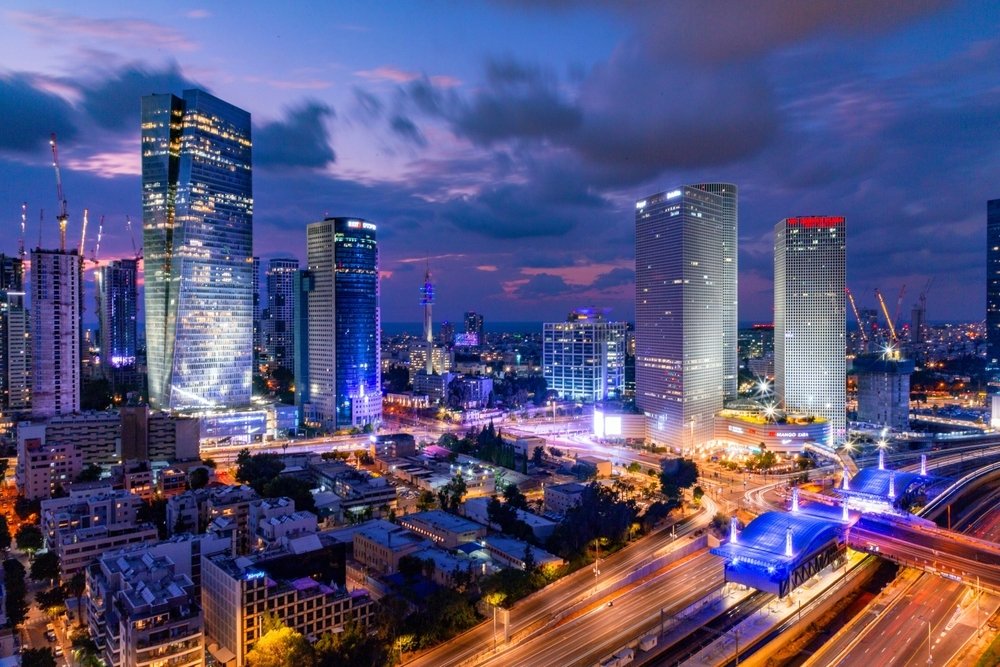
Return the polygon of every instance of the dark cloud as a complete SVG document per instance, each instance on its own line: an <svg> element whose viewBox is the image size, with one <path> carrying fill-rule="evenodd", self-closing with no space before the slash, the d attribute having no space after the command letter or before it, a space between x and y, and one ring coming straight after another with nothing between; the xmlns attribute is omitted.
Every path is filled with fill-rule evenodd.
<svg viewBox="0 0 1000 667"><path fill-rule="evenodd" d="M176 62L161 70L149 69L139 66L132 66L122 69L109 78L81 87L83 94L82 107L99 126L112 130L134 129L139 127L140 107L140 100L142 96L158 93L171 93L179 95L185 89L194 88L209 89L182 76Z"/></svg>
<svg viewBox="0 0 1000 667"><path fill-rule="evenodd" d="M605 289L633 284L635 280L635 271L631 269L620 267L599 275L590 286L595 289Z"/></svg>
<svg viewBox="0 0 1000 667"><path fill-rule="evenodd" d="M553 274L541 273L532 276L528 281L517 288L516 293L519 298L526 299L542 299L561 296L576 290L566 283L562 277Z"/></svg>
<svg viewBox="0 0 1000 667"><path fill-rule="evenodd" d="M353 92L357 106L365 119L370 120L377 118L381 115L384 108L384 105L378 97L358 87L354 87Z"/></svg>
<svg viewBox="0 0 1000 667"><path fill-rule="evenodd" d="M336 161L336 156L330 142L330 132L325 123L326 119L334 116L334 110L323 102L307 101L301 105L287 111L286 119L268 123L255 130L254 143L254 162L262 166L275 166L321 168Z"/></svg>
<svg viewBox="0 0 1000 667"><path fill-rule="evenodd" d="M22 152L38 152L49 140L51 132L56 132L60 140L71 139L78 133L72 122L72 110L69 104L59 96L45 91L34 85L28 77L23 75L13 75L0 79L0 115L3 119L0 129L0 149L4 149Z"/></svg>
<svg viewBox="0 0 1000 667"><path fill-rule="evenodd" d="M427 142L423 134L412 120L402 115L395 115L390 122L390 127L395 134L408 141L418 146L422 147L426 146Z"/></svg>

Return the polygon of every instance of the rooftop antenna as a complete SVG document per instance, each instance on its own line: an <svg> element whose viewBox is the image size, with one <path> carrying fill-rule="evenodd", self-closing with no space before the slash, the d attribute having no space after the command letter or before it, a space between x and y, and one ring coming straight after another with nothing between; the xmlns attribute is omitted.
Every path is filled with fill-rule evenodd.
<svg viewBox="0 0 1000 667"><path fill-rule="evenodd" d="M22 205L20 229L19 248L19 256L23 263L26 254L25 249L26 220L27 214L27 203L23 201Z"/></svg>

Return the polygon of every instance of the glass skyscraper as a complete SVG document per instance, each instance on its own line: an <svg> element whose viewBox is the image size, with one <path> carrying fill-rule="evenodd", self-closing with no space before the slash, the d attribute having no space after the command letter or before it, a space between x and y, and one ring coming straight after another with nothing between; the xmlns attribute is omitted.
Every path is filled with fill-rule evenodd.
<svg viewBox="0 0 1000 667"><path fill-rule="evenodd" d="M987 366L995 375L1000 373L1000 199L987 201L987 270L986 297L987 311L986 315L987 333Z"/></svg>
<svg viewBox="0 0 1000 667"><path fill-rule="evenodd" d="M727 200L722 196L697 186L683 186L647 197L636 203L636 324L635 341L636 405L648 416L648 435L653 442L686 451L713 438L715 414L723 408L724 312L724 225L727 214Z"/></svg>
<svg viewBox="0 0 1000 667"><path fill-rule="evenodd" d="M826 418L831 424L831 437L843 438L846 432L846 334L845 307L846 235L845 218L837 216L807 216L787 218L777 223L775 230L774 263L774 316L775 394L782 408L791 412L802 412Z"/></svg>
<svg viewBox="0 0 1000 667"><path fill-rule="evenodd" d="M262 317L262 324L266 361L271 369L283 368L292 372L295 346L294 327L294 297L295 277L299 269L298 259L273 259L268 262L266 277L267 304Z"/></svg>
<svg viewBox="0 0 1000 667"><path fill-rule="evenodd" d="M137 356L137 259L121 259L100 267L96 273L96 295L100 332L100 344L102 367L107 378L114 382L124 381L127 373L135 368Z"/></svg>
<svg viewBox="0 0 1000 667"><path fill-rule="evenodd" d="M565 322L543 323L542 356L543 374L548 388L562 398L592 402L621 397L624 389L625 373L625 353L627 326L625 322L608 321L602 312L591 309L582 309L574 312Z"/></svg>
<svg viewBox="0 0 1000 667"><path fill-rule="evenodd" d="M32 370L28 319L29 315L25 306L24 263L20 258L0 254L0 434L12 427L14 416L26 414L30 407L31 374Z"/></svg>
<svg viewBox="0 0 1000 667"><path fill-rule="evenodd" d="M253 335L251 114L202 91L191 89L179 97L167 93L142 97L142 192L144 227L146 340L150 406L154 408L180 410L238 407L249 404L252 388Z"/></svg>
<svg viewBox="0 0 1000 667"><path fill-rule="evenodd" d="M301 396L309 401L302 406L305 420L329 429L360 427L381 422L379 274L376 224L356 218L328 218L307 226L307 250L310 291L306 292L307 306L307 348L300 353L305 361L305 378L296 377L296 385L306 381L309 387Z"/></svg>

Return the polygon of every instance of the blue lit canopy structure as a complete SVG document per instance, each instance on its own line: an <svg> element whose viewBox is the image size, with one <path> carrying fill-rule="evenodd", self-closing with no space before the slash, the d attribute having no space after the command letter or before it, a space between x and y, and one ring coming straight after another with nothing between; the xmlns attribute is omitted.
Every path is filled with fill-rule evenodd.
<svg viewBox="0 0 1000 667"><path fill-rule="evenodd" d="M849 480L848 489L837 489L838 493L849 497L892 504L894 500L904 494L911 485L923 479L920 475L913 473L872 468L864 468L855 476Z"/></svg>
<svg viewBox="0 0 1000 667"><path fill-rule="evenodd" d="M768 512L751 521L736 539L711 550L715 554L726 559L725 572L727 581L732 581L783 596L844 554L843 526L838 523L798 513Z"/></svg>

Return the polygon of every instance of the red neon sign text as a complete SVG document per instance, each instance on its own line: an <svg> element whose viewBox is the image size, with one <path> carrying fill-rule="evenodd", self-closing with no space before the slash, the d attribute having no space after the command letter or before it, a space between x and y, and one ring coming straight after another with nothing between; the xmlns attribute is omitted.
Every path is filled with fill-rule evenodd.
<svg viewBox="0 0 1000 667"><path fill-rule="evenodd" d="M787 219L787 225L800 225L804 227L833 227L844 224L845 218L841 216L807 216L803 217L792 217Z"/></svg>

